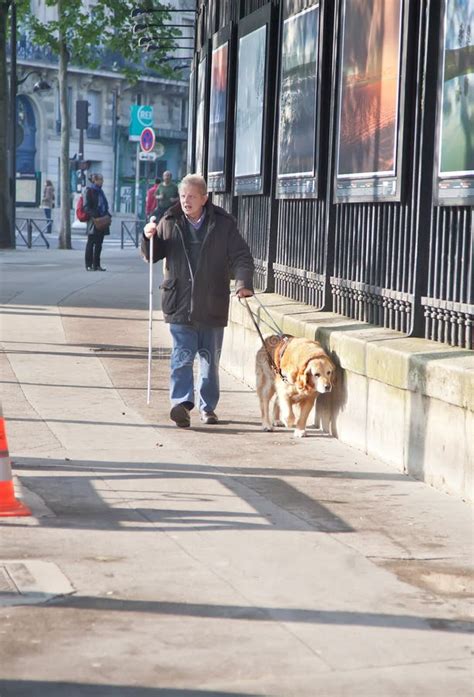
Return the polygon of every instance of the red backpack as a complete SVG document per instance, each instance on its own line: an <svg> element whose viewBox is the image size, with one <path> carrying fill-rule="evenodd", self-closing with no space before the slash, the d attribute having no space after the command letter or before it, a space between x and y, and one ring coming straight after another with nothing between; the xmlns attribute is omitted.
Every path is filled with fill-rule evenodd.
<svg viewBox="0 0 474 697"><path fill-rule="evenodd" d="M87 194L87 189L85 189L78 199L76 205L76 215L77 219L81 222L86 222L90 219L90 215L86 212L85 207L85 201L84 199Z"/></svg>

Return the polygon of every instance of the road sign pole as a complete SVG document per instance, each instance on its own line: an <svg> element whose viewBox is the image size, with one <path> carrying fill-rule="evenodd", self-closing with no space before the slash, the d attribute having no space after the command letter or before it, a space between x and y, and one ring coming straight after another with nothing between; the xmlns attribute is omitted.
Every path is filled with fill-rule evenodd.
<svg viewBox="0 0 474 697"><path fill-rule="evenodd" d="M135 192L135 214L138 219L139 217L139 205L140 183L139 177L140 173L140 157L139 159L140 151L140 145L137 141L136 158L136 169Z"/></svg>

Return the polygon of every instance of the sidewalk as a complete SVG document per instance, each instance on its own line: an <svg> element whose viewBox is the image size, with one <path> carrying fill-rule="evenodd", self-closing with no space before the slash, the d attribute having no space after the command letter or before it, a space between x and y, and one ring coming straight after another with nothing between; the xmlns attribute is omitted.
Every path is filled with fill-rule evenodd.
<svg viewBox="0 0 474 697"><path fill-rule="evenodd" d="M146 406L148 269L134 249L121 250L106 241L102 258L108 273L85 273L82 250L22 249L0 253L1 335L5 352L0 358L3 405L17 488L35 513L32 518L0 519L0 697L256 697L448 697L473 695L473 545L472 508L316 431L297 442L286 429L269 434L261 432L256 394L224 373L219 426L204 426L197 421L190 431L179 430L168 420L168 332L157 310L155 314L152 405ZM156 264L156 289L162 265Z"/></svg>

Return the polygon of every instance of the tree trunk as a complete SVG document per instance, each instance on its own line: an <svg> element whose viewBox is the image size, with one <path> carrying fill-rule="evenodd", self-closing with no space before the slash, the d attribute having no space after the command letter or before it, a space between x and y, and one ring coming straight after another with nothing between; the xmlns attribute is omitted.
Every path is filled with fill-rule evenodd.
<svg viewBox="0 0 474 697"><path fill-rule="evenodd" d="M3 124L0 128L0 248L9 248L13 246L11 238L11 209L9 187L9 176L8 129L4 126L9 123L9 112L8 85L6 61L7 25L9 2L0 2L0 124Z"/></svg>
<svg viewBox="0 0 474 697"><path fill-rule="evenodd" d="M58 247L61 249L71 249L71 205L69 152L70 146L70 131L69 114L67 94L68 93L67 76L69 57L65 37L60 29L59 36L59 62L58 79L59 91L61 124L60 185L60 200L61 198L59 241ZM61 27L62 2L58 0L58 13Z"/></svg>

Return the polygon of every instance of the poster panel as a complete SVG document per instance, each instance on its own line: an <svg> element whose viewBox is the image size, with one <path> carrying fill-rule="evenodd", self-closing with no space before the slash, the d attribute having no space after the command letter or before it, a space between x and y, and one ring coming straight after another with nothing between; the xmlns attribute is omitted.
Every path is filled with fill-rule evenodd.
<svg viewBox="0 0 474 697"><path fill-rule="evenodd" d="M262 175L262 154L266 51L267 31L267 24L239 39L238 56L235 156L234 163L234 174L235 178Z"/></svg>
<svg viewBox="0 0 474 697"><path fill-rule="evenodd" d="M188 135L187 146L187 158L186 162L187 166L187 173L192 173L194 170L195 134L193 126L193 120L195 97L195 72L191 70L189 80L189 95L188 118L188 126L187 131Z"/></svg>
<svg viewBox="0 0 474 697"><path fill-rule="evenodd" d="M438 157L439 197L447 203L460 203L466 205L474 200L474 0L445 0L443 19L440 92Z"/></svg>
<svg viewBox="0 0 474 697"><path fill-rule="evenodd" d="M313 175L315 171L315 131L317 84L318 35L319 6L314 6L284 20L283 27L279 111L278 177Z"/></svg>
<svg viewBox="0 0 474 697"><path fill-rule="evenodd" d="M195 172L204 176L204 168L205 164L204 159L204 149L205 135L204 131L205 123L205 97L207 56L198 64L197 88L196 105L196 123L195 146Z"/></svg>
<svg viewBox="0 0 474 697"><path fill-rule="evenodd" d="M400 100L403 12L403 0L344 0L342 20L341 68L339 82L339 107L337 140L336 193L355 200L376 200L397 194L397 186Z"/></svg>
<svg viewBox="0 0 474 697"><path fill-rule="evenodd" d="M227 112L228 73L229 41L225 43L212 51L210 98L209 148L208 161L208 175L224 174L225 167L226 134Z"/></svg>

